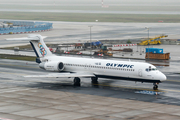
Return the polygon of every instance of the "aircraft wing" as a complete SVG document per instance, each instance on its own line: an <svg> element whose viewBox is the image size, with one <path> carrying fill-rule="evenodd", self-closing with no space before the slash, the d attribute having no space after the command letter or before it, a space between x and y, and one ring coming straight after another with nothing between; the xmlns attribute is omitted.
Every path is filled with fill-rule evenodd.
<svg viewBox="0 0 180 120"><path fill-rule="evenodd" d="M49 73L51 74L39 75L28 75L23 77L38 77L49 78L53 78L58 77L56 78L60 77L59 78L74 77L95 77L95 75L91 73Z"/></svg>

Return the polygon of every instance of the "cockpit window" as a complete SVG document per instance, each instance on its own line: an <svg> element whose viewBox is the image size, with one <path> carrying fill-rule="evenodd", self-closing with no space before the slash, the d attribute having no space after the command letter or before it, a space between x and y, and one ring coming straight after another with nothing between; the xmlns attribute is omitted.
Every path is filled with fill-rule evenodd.
<svg viewBox="0 0 180 120"><path fill-rule="evenodd" d="M156 68L151 68L151 66L148 67L150 68L146 68L145 71L149 72L150 71L156 71L158 69Z"/></svg>
<svg viewBox="0 0 180 120"><path fill-rule="evenodd" d="M152 68L152 71L156 71L158 69L156 68Z"/></svg>

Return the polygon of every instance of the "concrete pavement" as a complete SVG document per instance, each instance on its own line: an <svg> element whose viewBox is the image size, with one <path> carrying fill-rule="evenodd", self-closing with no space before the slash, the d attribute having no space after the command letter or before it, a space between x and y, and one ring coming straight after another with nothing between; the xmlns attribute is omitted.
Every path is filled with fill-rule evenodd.
<svg viewBox="0 0 180 120"><path fill-rule="evenodd" d="M175 120L180 119L180 106L168 105L153 103L145 102L115 98L97 96L66 92L50 90L40 89L35 88L13 87L1 86L0 91L0 118L6 118L14 120L110 120L108 119L115 120L125 120L129 119L138 120L150 120L154 119L159 120L164 120L166 119L171 120Z"/></svg>

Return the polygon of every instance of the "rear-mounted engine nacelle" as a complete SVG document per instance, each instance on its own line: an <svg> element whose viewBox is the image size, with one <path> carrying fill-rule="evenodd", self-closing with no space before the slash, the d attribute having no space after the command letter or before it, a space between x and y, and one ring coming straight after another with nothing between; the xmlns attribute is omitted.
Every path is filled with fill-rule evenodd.
<svg viewBox="0 0 180 120"><path fill-rule="evenodd" d="M52 62L43 62L39 64L39 67L46 70L51 71L63 71L64 69L64 64L62 62L58 62L54 61Z"/></svg>

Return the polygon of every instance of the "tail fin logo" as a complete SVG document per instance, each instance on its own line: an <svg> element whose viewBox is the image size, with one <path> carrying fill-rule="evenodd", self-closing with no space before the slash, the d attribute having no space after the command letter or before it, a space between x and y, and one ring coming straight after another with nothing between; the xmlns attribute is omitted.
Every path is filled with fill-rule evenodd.
<svg viewBox="0 0 180 120"><path fill-rule="evenodd" d="M47 53L47 52L41 43L38 43L39 50L42 56L44 57Z"/></svg>

